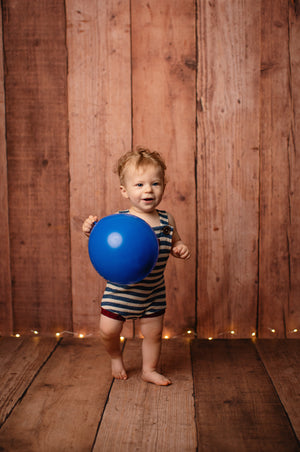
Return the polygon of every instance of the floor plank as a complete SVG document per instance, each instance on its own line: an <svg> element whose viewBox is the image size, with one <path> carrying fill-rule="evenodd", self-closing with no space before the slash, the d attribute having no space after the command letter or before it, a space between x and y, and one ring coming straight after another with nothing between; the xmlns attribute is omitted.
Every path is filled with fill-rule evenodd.
<svg viewBox="0 0 300 452"><path fill-rule="evenodd" d="M49 361L45 365L30 387L25 396L2 427L0 431L0 450L11 451L50 452L90 451L93 443L112 380L109 359L102 346L99 338L76 339L72 338L62 340Z"/></svg>
<svg viewBox="0 0 300 452"><path fill-rule="evenodd" d="M192 343L192 356L195 391L195 399L198 439L198 450L208 452L247 451L251 452L255 450L262 452L270 451L283 452L299 451L299 445L272 384L258 355L251 341L245 340L217 340L213 341L197 340Z"/></svg>
<svg viewBox="0 0 300 452"><path fill-rule="evenodd" d="M112 388L94 448L94 452L112 452L122 450L122 452L142 451L147 452L162 451L183 452L196 450L196 433L194 419L193 385L192 376L189 345L188 341L176 340L163 341L162 354L161 360L163 373L171 378L173 385L166 387L159 387L142 381L140 377L141 361L141 355L140 350L141 342L137 340L127 340L124 356L129 375L128 381L115 381Z"/></svg>
<svg viewBox="0 0 300 452"><path fill-rule="evenodd" d="M30 384L32 380L41 367L55 348L57 344L57 339L53 338L30 337L24 338L6 337L0 339L0 427Z"/></svg>
<svg viewBox="0 0 300 452"><path fill-rule="evenodd" d="M256 347L279 396L282 403L289 417L296 434L300 441L300 341L291 339L269 339L256 341Z"/></svg>

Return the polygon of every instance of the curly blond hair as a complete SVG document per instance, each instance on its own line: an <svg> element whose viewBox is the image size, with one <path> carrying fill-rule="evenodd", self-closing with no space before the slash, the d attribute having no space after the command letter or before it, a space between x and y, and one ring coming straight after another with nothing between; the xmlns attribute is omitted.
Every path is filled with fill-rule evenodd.
<svg viewBox="0 0 300 452"><path fill-rule="evenodd" d="M117 171L121 184L125 183L124 182L124 176L125 170L129 162L135 163L136 168L144 167L150 164L155 165L161 168L162 173L164 182L165 184L165 176L166 166L164 160L160 154L155 151L151 151L148 149L141 146L136 148L136 150L130 151L121 156L118 161L117 166Z"/></svg>

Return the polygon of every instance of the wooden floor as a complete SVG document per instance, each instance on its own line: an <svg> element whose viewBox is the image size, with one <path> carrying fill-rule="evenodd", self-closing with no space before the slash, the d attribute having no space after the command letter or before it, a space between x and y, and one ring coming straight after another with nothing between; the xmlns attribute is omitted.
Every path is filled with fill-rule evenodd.
<svg viewBox="0 0 300 452"><path fill-rule="evenodd" d="M159 387L143 382L140 378L141 357L140 350L141 340L127 340L124 349L125 360L129 375L128 381L115 381L111 378L109 360L98 338L65 338L61 339L32 337L28 338L0 338L0 451L45 452L127 451L172 452L194 451L221 452L261 451L284 452L300 451L300 340L190 340L183 338L163 341L161 365L162 371L172 379L173 383L170 387Z"/></svg>

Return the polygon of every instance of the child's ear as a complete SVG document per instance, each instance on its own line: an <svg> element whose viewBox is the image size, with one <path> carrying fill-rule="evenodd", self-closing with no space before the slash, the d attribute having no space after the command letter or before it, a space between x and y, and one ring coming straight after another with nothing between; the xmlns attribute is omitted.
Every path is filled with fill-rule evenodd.
<svg viewBox="0 0 300 452"><path fill-rule="evenodd" d="M124 198L128 199L128 196L127 191L125 187L126 186L121 185L120 188L121 193Z"/></svg>

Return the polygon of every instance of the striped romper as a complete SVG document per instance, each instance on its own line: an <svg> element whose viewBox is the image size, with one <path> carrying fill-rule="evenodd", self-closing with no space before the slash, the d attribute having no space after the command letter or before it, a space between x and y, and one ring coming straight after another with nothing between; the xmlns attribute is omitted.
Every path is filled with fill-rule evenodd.
<svg viewBox="0 0 300 452"><path fill-rule="evenodd" d="M120 320L132 319L144 317L154 317L164 314L166 307L166 298L165 289L164 272L172 245L173 227L169 225L167 212L161 210L157 210L160 220L160 226L152 228L156 235L159 241L159 255L155 266L148 276L138 283L128 285L124 285L108 282L101 303L101 310L102 314L115 319ZM125 210L118 213L129 213L129 210Z"/></svg>

